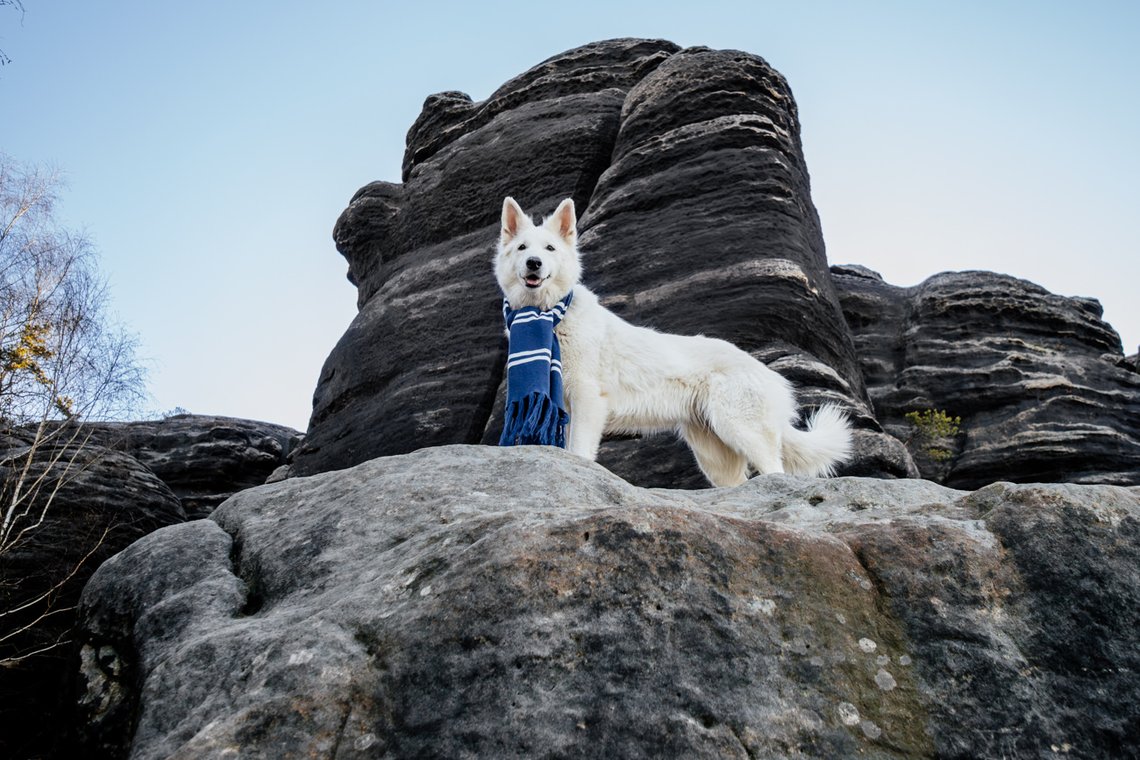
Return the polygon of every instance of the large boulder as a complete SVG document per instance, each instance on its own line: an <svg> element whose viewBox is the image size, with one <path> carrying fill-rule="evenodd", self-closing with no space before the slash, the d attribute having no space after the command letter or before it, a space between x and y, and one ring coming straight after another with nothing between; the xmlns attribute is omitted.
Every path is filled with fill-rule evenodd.
<svg viewBox="0 0 1140 760"><path fill-rule="evenodd" d="M669 331L729 338L793 380L807 409L832 400L849 408L859 428L855 458L845 472L903 477L917 473L905 448L881 430L868 401L852 342L830 277L802 150L795 102L785 80L759 57L736 51L684 49L660 40L620 39L588 45L553 57L509 82L481 103L453 91L430 97L408 136L402 184L375 182L358 191L338 221L333 235L358 289L359 314L327 359L316 390L308 434L294 457L294 473L312 474L429 446L496 440L500 429L505 353L498 289L490 272L502 198L510 194L532 211L550 212L562 197L573 197L578 208L586 279L609 307L632 320ZM705 484L687 450L666 437L608 442L599 459L613 471L641 485L696 487Z"/></svg>
<svg viewBox="0 0 1140 760"><path fill-rule="evenodd" d="M165 482L180 499L189 519L204 517L233 493L263 483L278 468L287 466L289 456L302 439L301 433L291 428L271 423L222 416L181 414L158 420L126 422L90 423L84 426L92 441L133 456Z"/></svg>
<svg viewBox="0 0 1140 760"><path fill-rule="evenodd" d="M74 667L78 650L74 643L75 610L82 588L102 562L152 530L186 520L180 501L156 475L130 456L91 444L82 445L74 429L42 438L0 435L0 506L4 522L0 553L0 758L65 757L73 707Z"/></svg>
<svg viewBox="0 0 1140 760"><path fill-rule="evenodd" d="M449 446L368 462L351 469L272 484L237 494L206 519L156 531L103 565L86 589L83 603L84 757L180 758L205 757L813 757L842 758L1125 757L1140 737L1140 490L1108 486L996 484L970 494L919 480L757 478L737 488L696 491L643 490L586 461L550 447Z"/></svg>
<svg viewBox="0 0 1140 760"><path fill-rule="evenodd" d="M924 474L954 487L973 488L995 481L1140 484L1140 377L1134 363L1124 357L1119 336L1102 318L1102 308L1095 299L1064 297L1012 276L977 271L941 273L910 289L889 285L876 273L856 265L831 268L878 418L887 430L911 443ZM927 410L942 411L947 417L960 418L958 434L934 445L941 457L924 457L921 449L932 445L912 417Z"/></svg>

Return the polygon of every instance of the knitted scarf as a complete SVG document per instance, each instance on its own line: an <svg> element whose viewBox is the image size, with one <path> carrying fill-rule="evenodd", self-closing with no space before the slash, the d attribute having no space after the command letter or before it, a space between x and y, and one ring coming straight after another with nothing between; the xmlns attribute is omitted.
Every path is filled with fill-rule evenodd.
<svg viewBox="0 0 1140 760"><path fill-rule="evenodd" d="M509 335L507 370L507 402L503 431L499 442L501 446L531 444L551 445L566 448L565 429L570 419L563 400L562 371L559 344L554 329L565 315L573 296L572 290L549 311L542 311L535 306L513 310L504 298L503 311Z"/></svg>

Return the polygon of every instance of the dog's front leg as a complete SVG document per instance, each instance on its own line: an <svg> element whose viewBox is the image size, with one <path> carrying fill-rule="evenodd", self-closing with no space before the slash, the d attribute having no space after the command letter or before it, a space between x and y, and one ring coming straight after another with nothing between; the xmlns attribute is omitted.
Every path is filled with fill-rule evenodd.
<svg viewBox="0 0 1140 760"><path fill-rule="evenodd" d="M600 391L574 393L571 400L568 449L573 453L593 461L596 459L606 420L607 412L605 401Z"/></svg>

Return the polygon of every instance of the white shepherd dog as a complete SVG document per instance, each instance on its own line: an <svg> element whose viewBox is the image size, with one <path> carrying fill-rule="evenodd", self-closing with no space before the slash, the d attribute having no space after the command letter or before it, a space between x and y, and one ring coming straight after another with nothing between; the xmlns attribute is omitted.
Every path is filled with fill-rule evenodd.
<svg viewBox="0 0 1140 760"><path fill-rule="evenodd" d="M595 294L580 283L581 265L577 247L576 216L573 201L567 197L544 223L536 226L511 197L503 202L501 235L494 267L498 282L512 310L532 306L547 311L573 289L573 300L555 331L561 351L565 401L569 411L568 449L584 458L595 460L603 434L676 432L687 442L704 474L714 486L735 486L747 480L750 466L761 474L786 472L812 476L828 476L851 454L851 431L847 416L835 405L822 405L803 431L792 426L797 417L793 390L786 379L731 343L714 338L668 334L631 324L602 306Z"/></svg>

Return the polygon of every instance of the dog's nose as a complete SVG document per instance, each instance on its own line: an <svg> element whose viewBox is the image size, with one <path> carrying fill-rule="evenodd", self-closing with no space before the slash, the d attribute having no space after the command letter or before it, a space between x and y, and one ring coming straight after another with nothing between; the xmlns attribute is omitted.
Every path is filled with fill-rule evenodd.
<svg viewBox="0 0 1140 760"><path fill-rule="evenodd" d="M541 268L542 264L541 259L536 258L532 257L527 259L526 263L526 267L528 271L537 271Z"/></svg>

